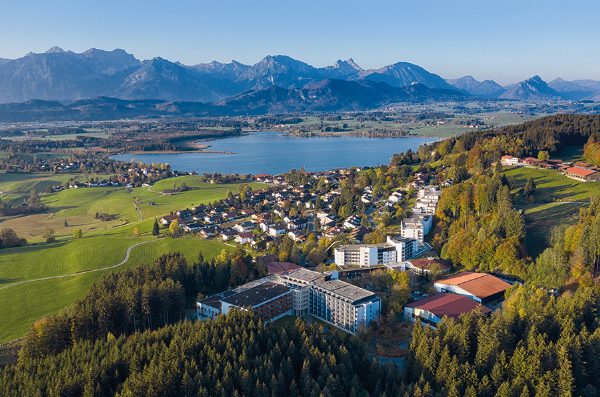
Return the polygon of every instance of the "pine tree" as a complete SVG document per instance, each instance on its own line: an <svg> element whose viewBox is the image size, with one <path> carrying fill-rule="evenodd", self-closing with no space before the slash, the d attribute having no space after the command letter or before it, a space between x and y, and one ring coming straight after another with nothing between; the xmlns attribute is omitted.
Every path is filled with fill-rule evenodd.
<svg viewBox="0 0 600 397"><path fill-rule="evenodd" d="M160 233L160 229L159 224L156 218L155 217L155 221L153 227L152 235L154 236L158 236Z"/></svg>

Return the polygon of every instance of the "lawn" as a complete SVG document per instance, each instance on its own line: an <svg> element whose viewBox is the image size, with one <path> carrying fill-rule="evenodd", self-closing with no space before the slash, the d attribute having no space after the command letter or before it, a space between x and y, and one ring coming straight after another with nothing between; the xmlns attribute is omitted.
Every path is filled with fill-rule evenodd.
<svg viewBox="0 0 600 397"><path fill-rule="evenodd" d="M144 187L130 189L122 186L114 187L100 187L77 189L69 189L59 192L47 194L40 194L41 201L50 207L49 213L35 214L26 216L0 218L1 228L7 227L13 229L19 235L33 242L43 241L43 231L47 228L54 230L57 237L71 236L74 230L81 229L85 234L89 233L114 235L117 226L139 222L139 214L133 204L136 198L140 199L139 207L145 220L162 216L181 209L188 208L195 204L205 203L225 198L228 191L238 193L238 184L216 185L199 182L197 175L161 180L151 187L151 191ZM29 197L29 191L33 188L41 192L49 185L60 185L73 176L69 175L52 175L22 180L13 180L2 182L2 176L24 175L22 174L0 174L0 190L10 190L11 194L2 197L2 201L16 206ZM193 189L173 196L161 196L163 190L171 188L175 185L180 186L183 181ZM131 235L134 227L139 226L143 233L151 231L151 224L143 223L141 225L129 226L122 235ZM96 213L106 213L115 217L113 221L102 221L95 219ZM261 189L268 185L257 183L249 183L254 190ZM155 205L149 206L147 201L154 201ZM77 175L80 179L84 179L83 175ZM68 226L63 225L66 219Z"/></svg>
<svg viewBox="0 0 600 397"><path fill-rule="evenodd" d="M233 251L233 248L210 241L182 238L177 239L168 238L145 244L132 249L130 259L124 266L111 270L86 273L64 278L38 281L12 286L0 291L0 342L20 337L35 320L57 313L62 309L79 299L84 298L90 286L100 278L102 274L111 271L118 271L144 263L152 263L156 257L168 252L182 252L191 264L198 256L198 251L202 250L204 257L209 260L224 249ZM59 274L58 266L67 273L97 267L104 267L116 264L124 259L126 247L144 239L113 239L91 238L69 242L60 247L27 247L11 250L11 258L10 268L5 272L22 278L45 277ZM19 266L31 270L31 276L19 270ZM67 264L61 264L62 258L68 258ZM46 256L50 259L49 264L43 263ZM21 250L21 256L12 250ZM98 255L102 260L93 258ZM29 261L35 261L30 266Z"/></svg>
<svg viewBox="0 0 600 397"><path fill-rule="evenodd" d="M548 203L558 201L589 201L590 195L596 196L600 195L600 183L596 182L579 182L559 174L557 171L524 167L516 167L505 171L506 176L514 176L517 186L513 193L516 193L518 189L524 188L528 178L533 177L536 185L536 189L534 195L536 203ZM517 204L525 204L523 203L514 203Z"/></svg>
<svg viewBox="0 0 600 397"><path fill-rule="evenodd" d="M147 239L99 238L83 238L47 245L29 246L17 248L9 248L1 250L2 260L0 267L0 287L9 284L20 281L74 273L86 270L110 266L116 264L124 259L127 248L135 243Z"/></svg>
<svg viewBox="0 0 600 397"><path fill-rule="evenodd" d="M600 183L590 182L578 182L559 174L557 171L520 167L516 167L505 171L506 176L514 176L517 186L512 192L513 194L525 186L527 179L532 176L536 184L536 189L534 193L535 204L529 205L524 201L516 202L516 208L524 210L527 228L526 245L529 254L534 260L549 244L548 239L553 228L561 224L572 225L578 222L578 211L583 206L587 206L591 196L600 196Z"/></svg>

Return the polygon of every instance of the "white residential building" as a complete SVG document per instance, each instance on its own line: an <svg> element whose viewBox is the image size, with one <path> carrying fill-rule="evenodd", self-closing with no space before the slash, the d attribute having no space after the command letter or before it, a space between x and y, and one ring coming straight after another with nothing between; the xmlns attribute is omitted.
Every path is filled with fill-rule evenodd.
<svg viewBox="0 0 600 397"><path fill-rule="evenodd" d="M402 237L416 239L419 241L419 244L424 245L424 236L428 234L432 226L432 220L433 216L425 214L415 214L409 218L403 219L401 225L401 233Z"/></svg>
<svg viewBox="0 0 600 397"><path fill-rule="evenodd" d="M378 244L345 245L335 248L334 253L335 263L342 266L353 265L366 267L395 262L402 262L411 258L418 250L418 240L410 238L399 237L393 238L388 236L386 243Z"/></svg>

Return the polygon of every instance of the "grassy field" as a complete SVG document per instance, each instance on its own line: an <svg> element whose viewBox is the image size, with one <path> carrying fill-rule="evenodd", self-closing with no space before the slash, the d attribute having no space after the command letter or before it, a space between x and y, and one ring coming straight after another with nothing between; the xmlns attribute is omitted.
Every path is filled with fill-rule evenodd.
<svg viewBox="0 0 600 397"><path fill-rule="evenodd" d="M557 171L520 167L505 170L505 175L514 177L518 187L511 193L515 193L520 189L524 187L529 177L533 177L536 184L536 189L534 193L535 203L531 205L523 201L516 203L518 209L524 210L527 229L526 244L529 255L533 258L537 257L549 244L548 240L552 229L559 225L572 225L578 222L578 211L583 206L587 206L591 196L600 196L600 183L590 182L579 182L561 175Z"/></svg>
<svg viewBox="0 0 600 397"><path fill-rule="evenodd" d="M86 234L109 229L108 234L113 234L115 226L139 222L139 214L133 204L136 198L140 199L139 207L145 219L166 215L173 211L190 207L198 204L211 202L226 197L228 191L238 193L238 184L216 185L199 182L198 176L184 176L160 181L151 187L152 191L145 187L129 189L123 186L113 187L100 187L77 189L68 189L60 192L40 195L42 203L49 206L49 213L0 218L0 228L9 227L23 237L33 242L43 241L43 231L47 228L53 229L58 237L71 236L74 230L81 229ZM29 191L33 188L41 192L49 185L60 185L70 178L70 175L47 176L22 180L2 181L2 176L11 176L16 174L0 174L0 190L8 190L12 193L1 197L2 201L12 205L18 205L29 196ZM171 188L175 185L180 186L183 181L193 189L176 195L161 197L163 190ZM95 213L108 213L116 218L112 221L95 220ZM249 183L254 190L263 189L266 185L258 183ZM154 201L155 205L151 206L145 201ZM66 218L68 226L63 226ZM129 236L135 226L131 226Z"/></svg>
<svg viewBox="0 0 600 397"><path fill-rule="evenodd" d="M522 167L517 167L504 171L507 177L512 175L515 179L518 190L524 187L529 177L532 176L536 184L536 188L534 195L536 203L548 203L556 201L589 201L590 194L596 196L600 195L600 183L594 182L579 182L561 175L557 171ZM513 194L517 191L513 189Z"/></svg>
<svg viewBox="0 0 600 397"><path fill-rule="evenodd" d="M159 197L148 201L153 201L155 204L151 206L147 203L141 203L140 206L144 219L156 217L169 214L169 212L192 207L199 204L206 204L223 198L227 196L228 190L237 195L239 184L230 184L218 185L200 182L197 176L186 176L159 181L150 188L154 191L161 192L166 189L171 189L175 186L179 187L183 181L192 189L175 195ZM253 190L261 190L269 185L254 183L249 183ZM157 196L155 192L153 196Z"/></svg>
<svg viewBox="0 0 600 397"><path fill-rule="evenodd" d="M123 266L112 270L84 273L67 278L38 281L12 286L0 291L0 342L7 341L22 336L30 324L42 317L58 313L62 309L85 296L90 286L100 278L102 274L111 271L118 271L144 263L152 263L156 257L168 252L182 252L189 262L194 262L200 249L207 260L218 254L224 249L231 250L234 248L213 242L192 238L167 238L133 248L128 262ZM19 273L19 266L27 267L35 276L45 277L59 274L60 267L66 274L92 268L104 267L116 264L123 260L127 246L146 239L108 239L92 238L72 241L59 247L44 246L11 249L11 262L4 273L30 279L35 277ZM61 258L67 258L68 264L61 264ZM23 254L19 256L16 250L22 250ZM3 260L0 269L6 267ZM103 260L95 259L96 256L105 258ZM36 261L29 266L29 260ZM49 264L44 263L47 257Z"/></svg>
<svg viewBox="0 0 600 397"><path fill-rule="evenodd" d="M47 245L29 246L2 250L2 262L0 266L0 287L15 282L74 273L113 265L123 260L127 247L146 239L131 239L115 238L111 239L93 238L84 238Z"/></svg>

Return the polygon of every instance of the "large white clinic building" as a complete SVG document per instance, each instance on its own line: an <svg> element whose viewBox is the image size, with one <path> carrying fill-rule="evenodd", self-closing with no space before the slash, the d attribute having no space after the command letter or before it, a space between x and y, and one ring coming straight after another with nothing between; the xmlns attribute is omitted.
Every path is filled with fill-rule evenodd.
<svg viewBox="0 0 600 397"><path fill-rule="evenodd" d="M373 319L380 320L381 299L373 293L340 280L336 278L337 272L323 274L305 269L300 269L278 276L279 281L293 290L293 294L297 293L302 303L297 305L294 300L294 315L298 309L303 313L315 316L351 333L356 333L361 325L368 325Z"/></svg>
<svg viewBox="0 0 600 397"><path fill-rule="evenodd" d="M269 276L228 291L211 296L196 303L197 315L198 319L211 319L221 314L227 314L232 307L244 310L254 310L266 322L275 320L286 315L303 316L312 315L350 333L355 334L361 325L368 325L373 319L380 320L381 300L378 296L371 292L337 279L338 272L319 273L302 268L285 273Z"/></svg>

